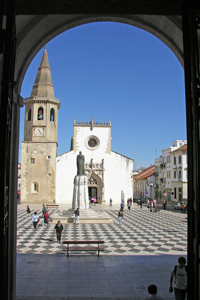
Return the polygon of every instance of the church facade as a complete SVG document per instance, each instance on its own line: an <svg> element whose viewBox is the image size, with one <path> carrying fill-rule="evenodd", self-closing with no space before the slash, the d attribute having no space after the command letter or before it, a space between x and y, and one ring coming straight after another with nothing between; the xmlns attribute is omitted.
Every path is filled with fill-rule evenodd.
<svg viewBox="0 0 200 300"><path fill-rule="evenodd" d="M90 122L77 122L74 118L74 134L71 145L71 150L67 153L58 156L56 164L56 201L59 203L67 203L71 201L73 194L73 180L77 173L76 164L76 158L80 151L85 157L85 171L88 181L88 189L89 197L97 199L97 202L101 203L108 202L111 197L114 202L120 202L122 198L125 199L133 195L133 182L132 178L133 170L133 160L111 150L111 121L104 123L98 122L94 122L92 117ZM66 184L70 182L72 184Z"/></svg>
<svg viewBox="0 0 200 300"><path fill-rule="evenodd" d="M71 147L70 151L61 155L57 156L57 136L58 110L60 106L59 100L55 98L46 48L45 48L32 91L30 98L25 99L24 104L26 109L25 114L24 139L22 143L21 158L21 202L32 203L42 203L53 202L63 204L72 204L74 179L77 174L76 158L80 151L81 151L85 158L85 172L88 182L88 193L90 198L96 198L98 203L103 203L108 202L111 197L114 203L120 203L122 199L126 200L129 197L133 196L133 159L129 158L111 150L111 121L105 123L99 122L94 122L92 117L90 121L78 122L74 118L74 134L71 140Z"/></svg>

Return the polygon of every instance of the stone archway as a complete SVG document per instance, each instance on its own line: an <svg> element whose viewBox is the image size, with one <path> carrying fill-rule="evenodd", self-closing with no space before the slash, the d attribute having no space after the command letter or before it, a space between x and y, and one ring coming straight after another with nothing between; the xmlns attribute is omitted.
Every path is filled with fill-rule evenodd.
<svg viewBox="0 0 200 300"><path fill-rule="evenodd" d="M19 95L20 93L22 82L29 65L39 50L49 41L61 33L69 29L85 24L95 22L102 22L106 21L122 23L135 26L144 30L154 35L169 47L178 59L183 67L183 46L181 17L177 16L145 15L104 15L106 14L98 15L83 15L59 15L59 18L57 15L35 16L16 16L17 32L17 44L16 59L15 74L16 88L15 92Z"/></svg>
<svg viewBox="0 0 200 300"><path fill-rule="evenodd" d="M97 203L102 203L104 193L103 192L103 184L101 178L96 174L95 173L93 170L89 175L88 173L88 186L89 190L92 188L96 188L97 192ZM89 194L90 196L90 193Z"/></svg>

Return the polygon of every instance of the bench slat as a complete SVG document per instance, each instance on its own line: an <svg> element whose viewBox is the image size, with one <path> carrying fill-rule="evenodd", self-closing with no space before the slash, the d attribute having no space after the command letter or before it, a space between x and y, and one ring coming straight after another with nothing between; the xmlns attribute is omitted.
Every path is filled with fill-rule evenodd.
<svg viewBox="0 0 200 300"><path fill-rule="evenodd" d="M63 244L104 244L104 241L63 241Z"/></svg>
<svg viewBox="0 0 200 300"><path fill-rule="evenodd" d="M72 247L74 246L71 247L67 250L72 251L99 251L97 250L102 251L104 251L104 248L103 247L99 247L99 250L98 247L80 247L82 246L78 247L77 246L75 247L76 246Z"/></svg>

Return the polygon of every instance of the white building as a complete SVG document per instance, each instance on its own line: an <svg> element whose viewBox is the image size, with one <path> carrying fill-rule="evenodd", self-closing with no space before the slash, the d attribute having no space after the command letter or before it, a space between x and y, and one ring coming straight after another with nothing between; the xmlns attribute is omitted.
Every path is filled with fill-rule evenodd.
<svg viewBox="0 0 200 300"><path fill-rule="evenodd" d="M126 157L111 150L111 122L103 123L93 122L93 117L90 122L77 122L74 119L74 135L71 144L71 151L57 157L56 170L56 203L71 203L73 195L73 184L74 178L77 174L76 158L80 150L85 157L85 172L88 178L88 187L89 197L93 198L97 198L97 202L101 203L104 202L108 202L111 197L114 203L120 203L122 198L124 199L133 196L133 182L132 178L133 172L133 159Z"/></svg>
<svg viewBox="0 0 200 300"><path fill-rule="evenodd" d="M155 171L156 183L155 181L156 187L156 198L159 199L163 199L163 194L167 192L167 201L175 200L174 199L174 184L171 183L177 178L174 178L174 167L173 154L176 150L181 149L184 145L188 144L186 140L177 140L172 143L172 146L162 150L162 156L155 160ZM186 168L186 164L183 165L182 168ZM184 185L184 191L185 191L186 187ZM185 161L184 157L183 159L182 158L183 162ZM180 157L180 153L178 151L179 155ZM185 192L184 193L186 196Z"/></svg>
<svg viewBox="0 0 200 300"><path fill-rule="evenodd" d="M187 203L188 196L187 191L187 182L188 178L187 173L188 175L187 160L187 146L186 144L181 147L171 152L172 164L172 173L171 184L173 200L178 201L182 201Z"/></svg>
<svg viewBox="0 0 200 300"><path fill-rule="evenodd" d="M154 198L155 196L155 165L154 165L145 169L141 172L138 174L133 176L134 178L134 196L145 197Z"/></svg>

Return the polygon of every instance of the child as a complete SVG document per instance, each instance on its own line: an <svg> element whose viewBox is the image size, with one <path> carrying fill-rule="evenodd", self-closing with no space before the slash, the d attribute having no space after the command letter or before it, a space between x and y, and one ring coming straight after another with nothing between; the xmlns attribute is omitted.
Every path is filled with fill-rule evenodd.
<svg viewBox="0 0 200 300"><path fill-rule="evenodd" d="M119 223L120 226L122 224L123 212L121 208L118 213Z"/></svg>
<svg viewBox="0 0 200 300"><path fill-rule="evenodd" d="M143 300L148 300L152 299L153 300L153 299L158 300L164 300L164 298L159 296L157 296L157 286L152 284L153 285L149 285L148 287L148 291L151 296L149 297L144 297Z"/></svg>

